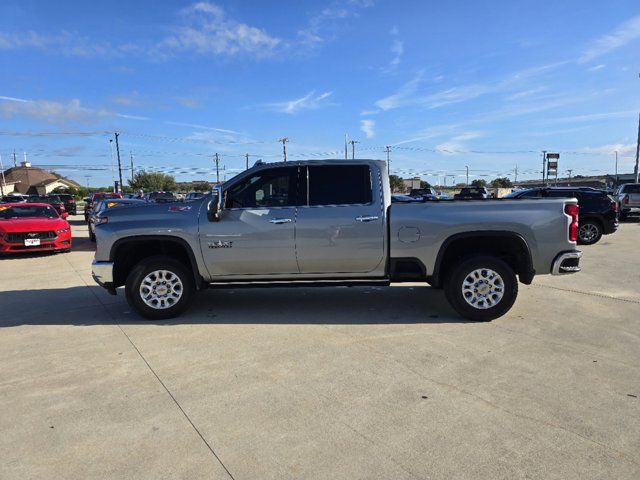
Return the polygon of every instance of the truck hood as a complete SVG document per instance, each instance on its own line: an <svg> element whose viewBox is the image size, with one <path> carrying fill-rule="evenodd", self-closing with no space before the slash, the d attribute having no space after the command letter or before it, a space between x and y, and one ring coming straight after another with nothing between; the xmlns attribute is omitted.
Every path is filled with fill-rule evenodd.
<svg viewBox="0 0 640 480"><path fill-rule="evenodd" d="M60 218L54 218L50 219L46 218L19 218L21 219L0 220L0 232L9 233L31 232L38 231L48 231L66 228L70 228L68 222Z"/></svg>

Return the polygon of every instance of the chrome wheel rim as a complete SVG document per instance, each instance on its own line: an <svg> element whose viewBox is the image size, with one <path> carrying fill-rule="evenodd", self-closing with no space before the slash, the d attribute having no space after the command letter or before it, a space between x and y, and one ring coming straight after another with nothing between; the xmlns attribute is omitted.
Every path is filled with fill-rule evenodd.
<svg viewBox="0 0 640 480"><path fill-rule="evenodd" d="M483 310L491 308L497 305L503 299L505 286L502 278L496 271L486 268L480 268L468 273L462 284L462 295L466 302L471 306L477 309Z"/></svg>
<svg viewBox="0 0 640 480"><path fill-rule="evenodd" d="M593 224L586 224L579 227L579 235L582 241L587 242L593 241L597 237L598 231L597 227Z"/></svg>
<svg viewBox="0 0 640 480"><path fill-rule="evenodd" d="M140 296L145 304L151 308L160 310L170 308L178 303L183 294L183 285L179 277L173 272L166 270L156 270L148 274L142 281L140 285L139 292Z"/></svg>

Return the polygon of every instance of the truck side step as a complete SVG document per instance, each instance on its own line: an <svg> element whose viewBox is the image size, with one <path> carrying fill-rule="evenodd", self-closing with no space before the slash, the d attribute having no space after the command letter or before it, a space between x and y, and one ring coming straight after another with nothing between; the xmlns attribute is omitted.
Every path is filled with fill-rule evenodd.
<svg viewBox="0 0 640 480"><path fill-rule="evenodd" d="M329 287L346 286L350 287L357 286L390 286L390 280L385 278L383 279L342 279L326 280L320 279L298 280L285 280L243 281L219 282L210 282L209 285L212 288L263 288L267 287L271 288L276 287Z"/></svg>

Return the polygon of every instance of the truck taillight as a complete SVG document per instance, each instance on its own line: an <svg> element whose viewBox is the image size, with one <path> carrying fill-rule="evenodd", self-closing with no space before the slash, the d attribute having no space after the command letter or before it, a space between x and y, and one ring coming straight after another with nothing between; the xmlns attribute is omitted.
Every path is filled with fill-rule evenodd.
<svg viewBox="0 0 640 480"><path fill-rule="evenodd" d="M565 213L571 217L571 222L569 228L569 240L575 242L578 238L578 218L579 208L577 204L566 204L565 207Z"/></svg>

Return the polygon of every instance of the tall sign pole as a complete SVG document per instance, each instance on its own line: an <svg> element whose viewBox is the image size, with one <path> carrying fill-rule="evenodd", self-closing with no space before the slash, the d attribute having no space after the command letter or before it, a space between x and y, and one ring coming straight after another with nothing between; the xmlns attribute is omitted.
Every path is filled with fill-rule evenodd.
<svg viewBox="0 0 640 480"><path fill-rule="evenodd" d="M543 150L542 153L542 181L543 187L545 184L545 180L546 162L546 153L548 152Z"/></svg>
<svg viewBox="0 0 640 480"><path fill-rule="evenodd" d="M219 157L218 153L215 153L214 158L216 169L216 184L219 184Z"/></svg>

